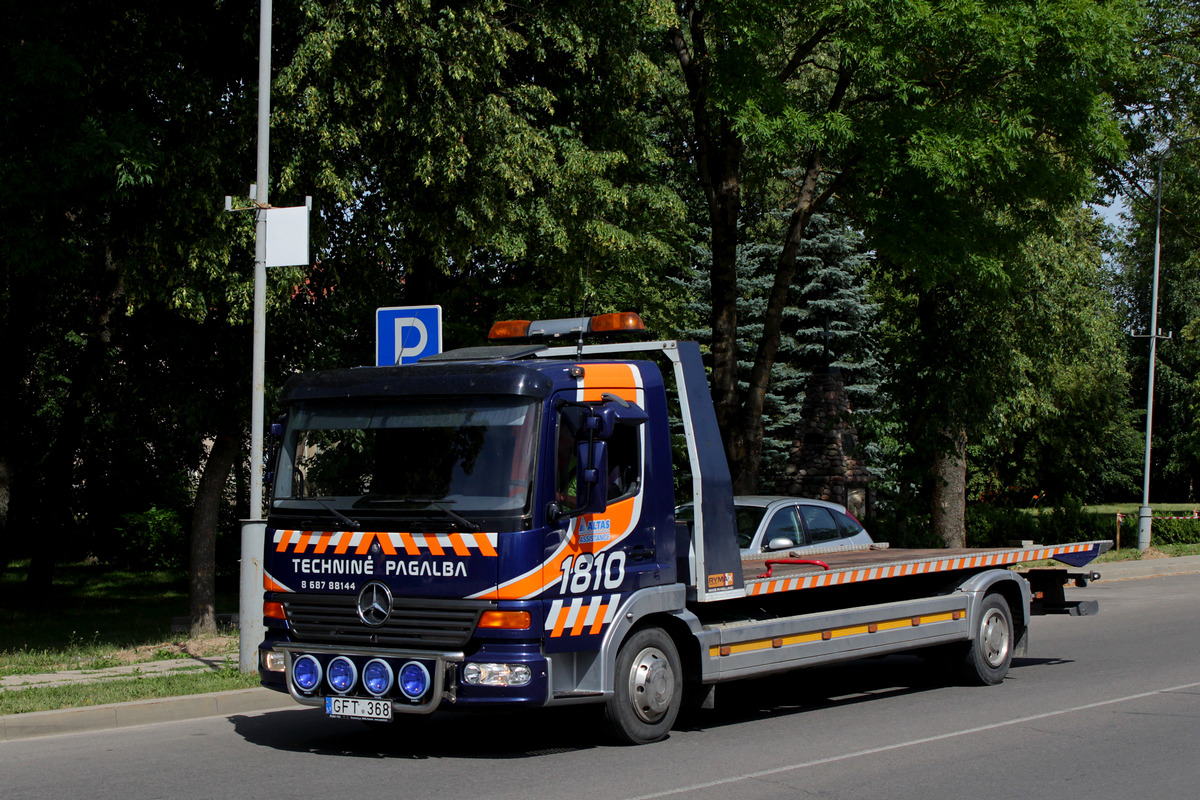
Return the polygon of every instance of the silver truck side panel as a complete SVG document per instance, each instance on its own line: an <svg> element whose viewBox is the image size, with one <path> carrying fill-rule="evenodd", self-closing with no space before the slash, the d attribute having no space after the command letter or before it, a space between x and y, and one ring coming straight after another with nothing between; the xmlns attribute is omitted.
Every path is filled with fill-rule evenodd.
<svg viewBox="0 0 1200 800"><path fill-rule="evenodd" d="M706 627L703 636L706 646L701 655L703 681L709 683L756 675L762 675L820 663L878 655L968 638L968 598L960 593L756 622L743 622Z"/></svg>

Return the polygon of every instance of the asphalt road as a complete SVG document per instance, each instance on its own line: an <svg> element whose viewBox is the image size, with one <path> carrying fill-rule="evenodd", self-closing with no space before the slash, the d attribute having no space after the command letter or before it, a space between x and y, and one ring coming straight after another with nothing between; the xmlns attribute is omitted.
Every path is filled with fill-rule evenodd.
<svg viewBox="0 0 1200 800"><path fill-rule="evenodd" d="M1097 583L1073 595L1101 600L1101 614L1085 618L1034 618L1032 656L1018 659L1004 684L983 688L947 687L933 681L919 659L897 656L719 688L716 711L699 713L660 744L636 748L611 746L601 735L592 708L481 716L448 714L381 727L327 720L319 711L298 708L0 743L0 797L10 800L29 798L287 797L536 798L923 798L1147 798L1195 798L1200 775L1200 574Z"/></svg>

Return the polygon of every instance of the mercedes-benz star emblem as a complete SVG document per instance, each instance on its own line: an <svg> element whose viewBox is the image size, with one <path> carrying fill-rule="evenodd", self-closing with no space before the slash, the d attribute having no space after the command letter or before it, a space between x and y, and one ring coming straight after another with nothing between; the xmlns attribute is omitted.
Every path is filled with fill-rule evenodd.
<svg viewBox="0 0 1200 800"><path fill-rule="evenodd" d="M391 592L385 584L377 581L371 581L364 585L358 596L357 603L357 613L364 623L370 626L377 627L385 623L390 614L392 606Z"/></svg>

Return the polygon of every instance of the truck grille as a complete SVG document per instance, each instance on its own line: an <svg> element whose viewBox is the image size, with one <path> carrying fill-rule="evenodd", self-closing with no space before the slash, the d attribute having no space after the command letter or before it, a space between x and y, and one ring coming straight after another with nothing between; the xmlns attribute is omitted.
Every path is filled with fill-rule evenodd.
<svg viewBox="0 0 1200 800"><path fill-rule="evenodd" d="M272 598L282 603L296 639L304 642L383 647L458 650L465 647L483 611L495 607L495 602L484 600L456 600L421 598L394 598L391 613L383 625L376 627L366 625L358 616L355 595L340 595L279 593Z"/></svg>

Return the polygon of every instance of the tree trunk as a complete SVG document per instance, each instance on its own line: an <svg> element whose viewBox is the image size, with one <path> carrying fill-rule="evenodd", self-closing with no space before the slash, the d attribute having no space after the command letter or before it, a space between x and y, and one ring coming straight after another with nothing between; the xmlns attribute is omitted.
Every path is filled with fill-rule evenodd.
<svg viewBox="0 0 1200 800"><path fill-rule="evenodd" d="M965 547L966 463L966 432L960 428L955 433L947 432L947 446L938 448L933 462L932 523L934 528L947 547L956 548Z"/></svg>
<svg viewBox="0 0 1200 800"><path fill-rule="evenodd" d="M191 531L190 584L190 627L192 636L216 633L215 602L215 550L218 516L229 474L241 450L239 436L227 433L218 434L209 453L197 490Z"/></svg>
<svg viewBox="0 0 1200 800"><path fill-rule="evenodd" d="M6 568L10 559L9 553L10 549L7 542L7 527L12 485L12 467L7 451L2 451L0 455L0 573Z"/></svg>

